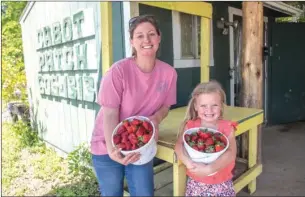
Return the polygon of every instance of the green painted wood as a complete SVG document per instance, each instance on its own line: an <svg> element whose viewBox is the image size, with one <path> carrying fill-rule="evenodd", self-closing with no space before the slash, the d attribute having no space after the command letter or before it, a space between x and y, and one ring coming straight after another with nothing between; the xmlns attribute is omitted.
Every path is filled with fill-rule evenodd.
<svg viewBox="0 0 305 197"><path fill-rule="evenodd" d="M304 23L272 23L272 41L273 53L271 58L272 60L270 78L271 76L271 97L270 103L271 107L270 116L270 124L278 124L291 122L305 120L305 64L304 53L305 39L304 35L305 31L305 27Z"/></svg>
<svg viewBox="0 0 305 197"><path fill-rule="evenodd" d="M173 108L182 107L180 106L185 106L188 104L190 97L191 99L191 94L196 85L200 83L200 68L198 67L195 67L191 68L177 68L178 79L177 84L177 104L172 107Z"/></svg>
<svg viewBox="0 0 305 197"><path fill-rule="evenodd" d="M213 17L212 15L213 21L212 20L213 26L213 38L214 62L214 66L210 67L210 79L214 79L218 81L223 87L226 93L227 99L227 101L230 101L230 79L229 74L230 62L229 43L229 39L228 35L222 35L222 30L218 29L216 25L217 23L217 19L220 19L222 16L227 22L228 20L228 5L230 4L223 2L212 2L213 10Z"/></svg>
<svg viewBox="0 0 305 197"><path fill-rule="evenodd" d="M123 12L123 7L122 3L124 2L114 2L116 1L112 2L112 16L113 24L112 28L113 33L112 38L113 36L113 62L115 62L123 58L124 58L124 48L125 50L124 43L124 31Z"/></svg>

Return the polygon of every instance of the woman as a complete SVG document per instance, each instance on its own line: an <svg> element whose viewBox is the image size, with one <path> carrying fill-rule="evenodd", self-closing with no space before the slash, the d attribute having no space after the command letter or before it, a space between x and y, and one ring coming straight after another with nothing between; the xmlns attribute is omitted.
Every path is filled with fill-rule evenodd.
<svg viewBox="0 0 305 197"><path fill-rule="evenodd" d="M156 54L158 50L161 38L161 33L157 23L153 16L143 15L132 18L129 23L130 41L133 51L133 56L119 61L113 64L102 80L98 97L98 103L102 106L97 116L91 142L91 149L93 165L97 176L102 197L103 196L123 196L123 188L124 176L126 176L129 188L129 192L131 196L154 196L153 167L153 160L146 164L142 165L133 165L132 163L138 160L142 156L138 153L134 153L123 157L119 149L115 149L111 143L111 134L118 123L124 119L131 116L140 115L149 117L157 128L156 137L158 141L158 126L163 119L167 116L170 106L176 104L176 90L177 74L174 68L166 63L156 59Z"/></svg>

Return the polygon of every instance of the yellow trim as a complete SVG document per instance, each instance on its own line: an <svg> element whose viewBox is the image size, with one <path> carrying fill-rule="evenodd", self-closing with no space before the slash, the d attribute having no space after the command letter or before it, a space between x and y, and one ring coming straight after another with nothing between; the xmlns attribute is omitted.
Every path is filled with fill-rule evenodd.
<svg viewBox="0 0 305 197"><path fill-rule="evenodd" d="M237 130L235 133L235 136L241 135L243 133L254 126L256 126L260 125L263 121L263 117L264 117L263 113L262 113L243 122L238 125Z"/></svg>
<svg viewBox="0 0 305 197"><path fill-rule="evenodd" d="M246 172L237 179L234 182L234 189L237 194L240 191L253 180L257 180L256 179L262 172L262 164L260 164L255 166Z"/></svg>
<svg viewBox="0 0 305 197"><path fill-rule="evenodd" d="M250 129L249 132L249 144L248 155L249 159L248 163L248 167L251 168L256 165L257 161L257 156L258 132L258 126L256 125ZM249 183L248 187L250 194L254 193L256 189L256 178Z"/></svg>
<svg viewBox="0 0 305 197"><path fill-rule="evenodd" d="M174 163L173 166L173 196L184 196L186 187L186 182L187 178L186 173L186 169L185 165L179 165L179 163Z"/></svg>
<svg viewBox="0 0 305 197"><path fill-rule="evenodd" d="M164 146L158 145L157 146L157 152L156 157L160 159L164 160L170 163L174 163L174 150Z"/></svg>
<svg viewBox="0 0 305 197"><path fill-rule="evenodd" d="M200 65L200 69L201 75L200 73L201 78L200 80L201 82L205 82L209 81L209 73L210 55L210 19L209 19L202 17L201 18L201 48Z"/></svg>
<svg viewBox="0 0 305 197"><path fill-rule="evenodd" d="M112 40L112 2L101 2L100 4L101 18L101 38L102 52L101 56L102 66L102 75L104 75L111 66L113 62Z"/></svg>
<svg viewBox="0 0 305 197"><path fill-rule="evenodd" d="M211 19L212 15L212 6L210 3L202 2L153 2L149 1L151 2L139 2L139 3L147 5L175 11L182 12L194 15L196 15L204 17Z"/></svg>

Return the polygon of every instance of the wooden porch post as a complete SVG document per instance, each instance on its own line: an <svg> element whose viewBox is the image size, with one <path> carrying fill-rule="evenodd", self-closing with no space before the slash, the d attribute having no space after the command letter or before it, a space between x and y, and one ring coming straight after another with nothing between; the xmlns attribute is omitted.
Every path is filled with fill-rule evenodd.
<svg viewBox="0 0 305 197"><path fill-rule="evenodd" d="M260 109L262 108L263 78L263 59L262 55L263 41L263 2L250 2L246 1L242 3L243 25L243 33L242 68L242 106L247 107L259 108ZM261 130L259 126L257 136L257 162L261 164ZM248 136L243 136L243 153L248 153L248 147L250 143L256 143L248 141Z"/></svg>

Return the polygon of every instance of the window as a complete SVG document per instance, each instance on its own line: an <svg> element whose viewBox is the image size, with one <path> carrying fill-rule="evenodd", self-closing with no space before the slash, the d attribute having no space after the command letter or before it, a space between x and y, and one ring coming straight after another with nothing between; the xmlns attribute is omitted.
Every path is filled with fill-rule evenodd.
<svg viewBox="0 0 305 197"><path fill-rule="evenodd" d="M179 12L179 16L180 14L181 34L181 57L184 58L196 59L200 58L200 32L201 26L200 22L200 18L201 17Z"/></svg>

